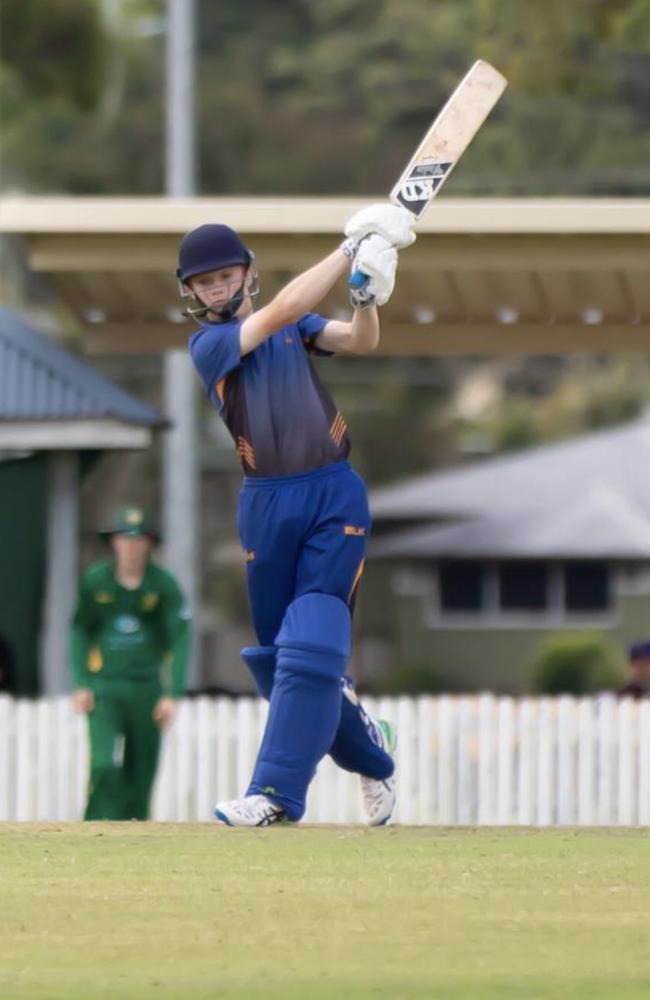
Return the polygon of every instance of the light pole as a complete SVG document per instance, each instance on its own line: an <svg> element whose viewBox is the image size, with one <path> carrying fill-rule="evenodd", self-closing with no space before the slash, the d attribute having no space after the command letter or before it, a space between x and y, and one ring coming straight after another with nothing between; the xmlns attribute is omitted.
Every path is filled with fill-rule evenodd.
<svg viewBox="0 0 650 1000"><path fill-rule="evenodd" d="M186 594L193 618L195 636L188 677L188 685L195 688L200 681L200 575L199 552L200 527L198 434L196 378L187 350L167 351L164 358L164 409L173 426L163 435L163 524L166 563L178 578ZM194 78L195 0L168 0L166 44L166 115L165 186L167 196L176 198L189 197L195 193L195 141Z"/></svg>

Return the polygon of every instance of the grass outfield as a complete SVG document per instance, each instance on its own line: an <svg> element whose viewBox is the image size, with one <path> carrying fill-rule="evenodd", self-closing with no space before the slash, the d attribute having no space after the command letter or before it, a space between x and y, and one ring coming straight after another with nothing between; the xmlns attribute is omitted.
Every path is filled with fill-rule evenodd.
<svg viewBox="0 0 650 1000"><path fill-rule="evenodd" d="M650 997L650 834L646 831L542 831L498 829L279 827L263 830L233 830L212 825L130 824L0 824L0 997L4 1000L72 1000L166 998L381 998L495 998L625 999Z"/></svg>

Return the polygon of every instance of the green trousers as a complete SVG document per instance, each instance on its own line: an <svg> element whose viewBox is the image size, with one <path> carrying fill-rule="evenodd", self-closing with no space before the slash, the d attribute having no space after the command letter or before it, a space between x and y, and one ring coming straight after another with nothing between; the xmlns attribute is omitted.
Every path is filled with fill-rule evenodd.
<svg viewBox="0 0 650 1000"><path fill-rule="evenodd" d="M103 681L95 687L95 705L88 717L90 752L89 794L84 819L89 820L144 820L148 818L151 793L158 761L160 745L160 731L152 717L154 707L161 694L161 685L157 679L152 682Z"/></svg>

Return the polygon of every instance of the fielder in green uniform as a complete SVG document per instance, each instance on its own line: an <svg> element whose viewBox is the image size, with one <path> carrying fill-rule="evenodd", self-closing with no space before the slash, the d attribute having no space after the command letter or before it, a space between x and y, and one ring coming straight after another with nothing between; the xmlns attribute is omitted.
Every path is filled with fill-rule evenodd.
<svg viewBox="0 0 650 1000"><path fill-rule="evenodd" d="M177 700L183 693L189 646L189 618L181 590L172 574L151 560L151 550L158 536L140 507L126 507L119 512L112 526L100 533L112 546L113 558L93 563L82 576L72 630L72 662L75 708L88 716L90 747L90 784L85 820L146 819L159 756L161 729L173 722Z"/></svg>

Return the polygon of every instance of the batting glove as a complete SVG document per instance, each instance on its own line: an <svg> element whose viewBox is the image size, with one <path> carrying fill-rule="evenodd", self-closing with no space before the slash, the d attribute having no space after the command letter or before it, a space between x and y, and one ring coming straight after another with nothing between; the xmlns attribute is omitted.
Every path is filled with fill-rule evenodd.
<svg viewBox="0 0 650 1000"><path fill-rule="evenodd" d="M382 237L391 245L398 248L403 248L412 244L416 238L413 228L414 222L413 216L405 208L388 203L378 203L361 210L353 215L346 224L344 229L345 235L353 240L358 245L363 239L371 234L376 234Z"/></svg>
<svg viewBox="0 0 650 1000"><path fill-rule="evenodd" d="M352 273L361 272L368 279L359 287L353 288L350 293L351 303L355 309L366 308L371 304L383 305L388 301L394 288L397 263L397 251L387 240L376 234L364 238L352 263Z"/></svg>

